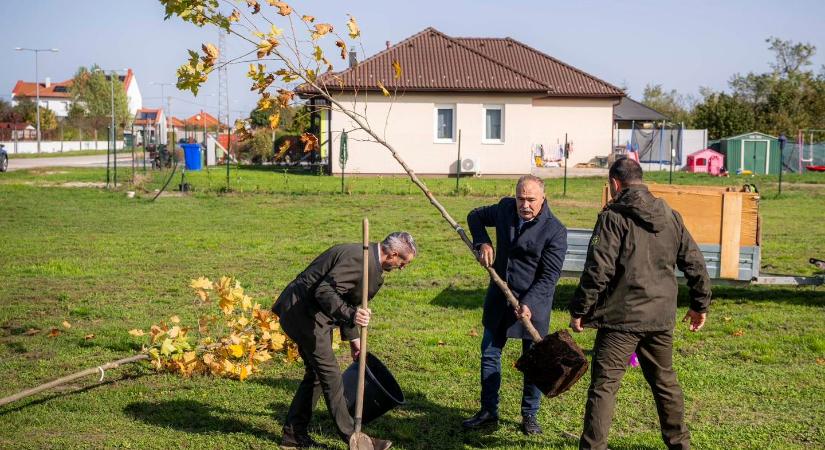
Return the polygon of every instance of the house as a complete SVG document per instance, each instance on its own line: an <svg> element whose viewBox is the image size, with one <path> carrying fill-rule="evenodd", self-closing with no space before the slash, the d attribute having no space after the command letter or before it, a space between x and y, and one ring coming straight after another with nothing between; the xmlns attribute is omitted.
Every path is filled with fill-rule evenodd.
<svg viewBox="0 0 825 450"><path fill-rule="evenodd" d="M169 117L167 125L168 133L170 133L174 136L173 140L177 141L185 136L185 125L184 121L176 117L172 116Z"/></svg>
<svg viewBox="0 0 825 450"><path fill-rule="evenodd" d="M40 83L39 90L40 106L47 108L54 112L55 116L59 118L64 118L68 116L68 112L71 104L71 95L69 90L73 82L71 79L65 81L54 83L47 76L44 83ZM34 102L37 100L37 84L33 82L26 82L19 79L12 90L11 98L13 106L17 104L20 99L26 98Z"/></svg>
<svg viewBox="0 0 825 450"><path fill-rule="evenodd" d="M29 140L36 139L36 128L28 123L0 122L0 141Z"/></svg>
<svg viewBox="0 0 825 450"><path fill-rule="evenodd" d="M204 130L209 133L216 133L226 128L225 124L222 124L213 116L207 112L202 111L188 118L183 121L185 134L184 135L187 139L191 139L195 142L204 142Z"/></svg>
<svg viewBox="0 0 825 450"><path fill-rule="evenodd" d="M586 162L598 155L611 153L614 107L624 95L621 89L511 38L465 38L449 36L433 28L426 29L359 63L351 56L351 66L343 71L324 75L318 79L342 105L365 116L379 136L386 140L417 174L456 174L456 163L460 142L463 173L512 175L530 173L537 148L557 148L566 138L574 143L569 164ZM326 109L326 100L317 96L310 86L302 85L296 91L318 109L313 119L321 147L321 157L328 161L329 172L340 173L339 153L341 131L358 129L352 120L339 111ZM368 174L403 173L403 169L384 148L360 130L349 132L346 172ZM401 65L400 77L396 78L392 64L395 60ZM393 95L383 96L379 82Z"/></svg>
<svg viewBox="0 0 825 450"><path fill-rule="evenodd" d="M141 108L135 113L133 124L133 130L136 137L135 143L138 145L159 143L162 144L167 144L167 121L163 110L159 108L157 109Z"/></svg>
<svg viewBox="0 0 825 450"><path fill-rule="evenodd" d="M67 118L72 101L70 91L73 80L71 79L53 84L47 76L44 83L40 83L39 89L40 105L53 111L58 118ZM142 106L142 96L136 79L132 69L128 69L126 73L118 76L124 87L127 96L130 115L134 116ZM34 102L37 98L37 83L18 80L12 91L12 105L16 105L21 98L27 98ZM110 81L110 75L106 74L106 79Z"/></svg>
<svg viewBox="0 0 825 450"><path fill-rule="evenodd" d="M750 132L735 136L723 138L718 143L718 151L725 155L726 169L731 173L740 173L747 171L756 174L778 174L780 167L780 152L778 138L759 132Z"/></svg>

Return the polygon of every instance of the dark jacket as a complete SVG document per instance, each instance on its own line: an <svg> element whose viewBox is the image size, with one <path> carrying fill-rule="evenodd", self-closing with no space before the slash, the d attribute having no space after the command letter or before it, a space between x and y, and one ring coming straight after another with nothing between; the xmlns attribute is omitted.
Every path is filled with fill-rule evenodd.
<svg viewBox="0 0 825 450"><path fill-rule="evenodd" d="M342 340L351 340L359 337L359 331L353 322L357 307L361 304L363 261L363 244L341 244L330 248L320 255L283 290L271 310L279 316L281 325L287 335L299 343L319 332L326 332L334 326L340 327ZM368 298L373 298L383 283L383 273L378 256L378 244L372 243L370 247L370 261L368 277Z"/></svg>
<svg viewBox="0 0 825 450"><path fill-rule="evenodd" d="M548 333L551 309L556 284L560 276L567 247L567 231L563 224L553 215L545 201L540 213L534 220L525 223L523 231L518 232L519 220L515 198L506 197L497 204L478 208L469 213L467 220L476 249L483 243L492 244L485 227L496 227L496 253L493 266L497 274L505 281L516 298L531 309L532 323L543 336ZM491 280L485 298L482 322L485 328L496 330L506 326L508 337L526 339L530 337L509 306L503 293Z"/></svg>
<svg viewBox="0 0 825 450"><path fill-rule="evenodd" d="M571 316L582 317L584 326L635 332L672 330L675 325L678 287L675 272L676 266L683 272L690 290L690 308L698 312L707 312L711 297L710 283L702 253L686 228L680 215L669 207L666 202L653 196L643 184L628 187L600 213L594 229L580 282L570 306Z"/></svg>

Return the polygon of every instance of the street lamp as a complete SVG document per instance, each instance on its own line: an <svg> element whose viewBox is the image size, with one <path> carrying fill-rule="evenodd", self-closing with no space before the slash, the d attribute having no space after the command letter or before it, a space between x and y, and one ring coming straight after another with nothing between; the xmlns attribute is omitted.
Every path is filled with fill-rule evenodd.
<svg viewBox="0 0 825 450"><path fill-rule="evenodd" d="M115 120L114 101L114 81L118 71L127 71L127 69L104 69L98 68L94 71L104 73L107 71L111 72L110 78L111 84L111 115L110 138L112 144L112 148L114 152L113 164L114 172L114 186L117 187L117 159L116 136ZM109 176L109 152L107 152L107 186L108 186L110 177Z"/></svg>
<svg viewBox="0 0 825 450"><path fill-rule="evenodd" d="M16 47L15 51L29 51L35 53L35 70L36 74L35 78L36 84L36 114L37 152L41 153L41 137L40 114L39 79L38 56L40 52L52 52L56 53L60 50L56 48L38 49Z"/></svg>

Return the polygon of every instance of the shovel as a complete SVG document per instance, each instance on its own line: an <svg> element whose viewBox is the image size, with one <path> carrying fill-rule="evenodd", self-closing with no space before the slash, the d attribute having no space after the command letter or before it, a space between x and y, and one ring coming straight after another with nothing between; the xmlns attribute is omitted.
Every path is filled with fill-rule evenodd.
<svg viewBox="0 0 825 450"><path fill-rule="evenodd" d="M361 431L363 414L364 394L367 348L367 343L368 327L365 326L360 328L360 346L358 379L356 395L356 400L354 433L350 436L349 445L350 450L375 450L371 438ZM369 223L367 218L363 218L363 263L362 286L362 298L361 307L365 309L368 307L368 288L369 248L368 233Z"/></svg>

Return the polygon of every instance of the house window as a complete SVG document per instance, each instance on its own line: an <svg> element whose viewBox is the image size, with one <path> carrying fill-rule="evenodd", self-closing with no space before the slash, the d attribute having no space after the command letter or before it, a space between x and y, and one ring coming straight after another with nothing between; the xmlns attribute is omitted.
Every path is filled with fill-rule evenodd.
<svg viewBox="0 0 825 450"><path fill-rule="evenodd" d="M451 143L455 141L455 105L435 105L434 112L434 127L435 125L434 140L437 143Z"/></svg>
<svg viewBox="0 0 825 450"><path fill-rule="evenodd" d="M482 140L483 143L502 143L504 140L504 109L503 105L484 105L482 109L484 134Z"/></svg>

